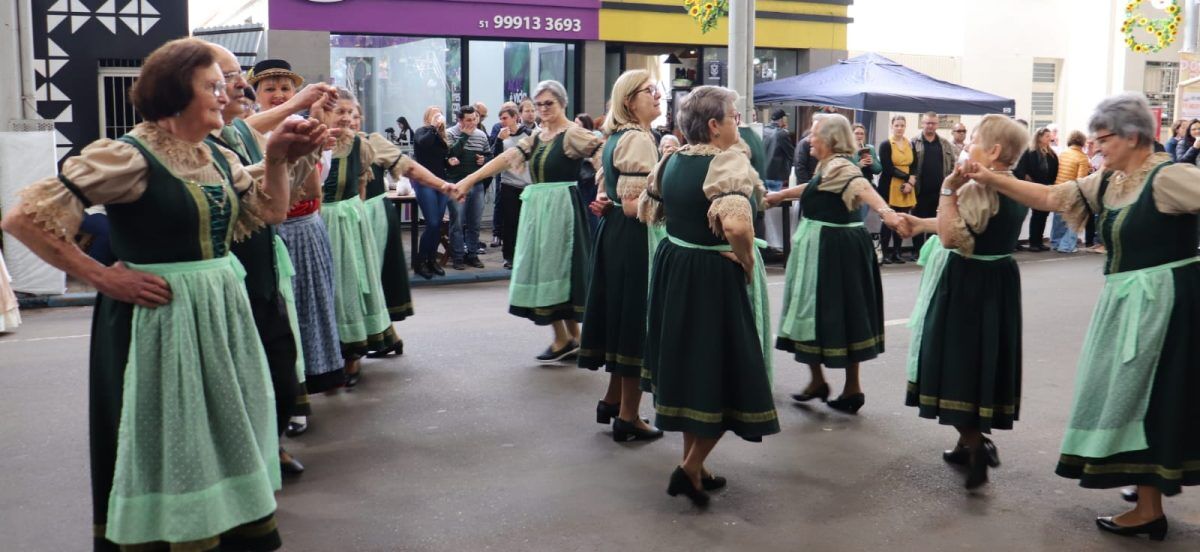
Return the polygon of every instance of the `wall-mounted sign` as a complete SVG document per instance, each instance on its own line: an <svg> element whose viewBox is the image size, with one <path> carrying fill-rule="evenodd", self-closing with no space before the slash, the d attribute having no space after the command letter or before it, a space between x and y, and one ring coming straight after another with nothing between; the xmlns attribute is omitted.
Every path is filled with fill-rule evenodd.
<svg viewBox="0 0 1200 552"><path fill-rule="evenodd" d="M725 63L720 61L708 61L703 63L704 74L703 75L703 85L723 86L725 83Z"/></svg>
<svg viewBox="0 0 1200 552"><path fill-rule="evenodd" d="M598 38L599 0L491 0L486 2L457 0L269 0L268 25L271 29L325 31L346 34L377 34L443 36L462 36L562 40L594 40Z"/></svg>

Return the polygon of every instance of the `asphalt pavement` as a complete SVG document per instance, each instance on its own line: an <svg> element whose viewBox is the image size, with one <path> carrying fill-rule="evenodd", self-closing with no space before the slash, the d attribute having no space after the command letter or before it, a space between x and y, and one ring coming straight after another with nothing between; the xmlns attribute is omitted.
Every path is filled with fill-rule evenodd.
<svg viewBox="0 0 1200 552"><path fill-rule="evenodd" d="M687 551L706 550L804 551L909 550L1200 550L1200 503L1193 488L1165 502L1172 529L1165 544L1098 533L1092 518L1126 510L1116 490L1086 490L1052 473L1069 409L1078 352L1102 282L1100 255L1020 254L1025 310L1024 383L1021 418L1014 430L994 433L1003 462L984 489L970 494L962 488L963 475L943 463L939 454L955 442L955 430L921 418L903 404L909 331L905 324L915 300L920 271L912 264L884 269L887 354L862 368L867 404L857 417L840 414L821 405L798 407L787 396L806 385L809 370L781 352L775 352L775 397L783 432L756 444L725 437L709 459L709 467L730 480L704 513L665 493L668 477L681 455L682 438L676 433L654 443L614 444L608 427L594 423L594 410L608 376L563 364L543 367L532 358L548 344L550 331L507 314L505 281L416 288L415 317L396 325L406 344L404 357L364 361L364 377L357 390L315 397L310 431L284 443L308 468L279 493L278 523L288 551ZM87 363L90 307L27 310L19 332L0 335L0 550L65 551L89 549L91 532L87 439ZM783 287L782 269L768 271L773 308L779 309ZM829 378L837 393L843 375L833 370ZM648 395L641 413L652 415Z"/></svg>

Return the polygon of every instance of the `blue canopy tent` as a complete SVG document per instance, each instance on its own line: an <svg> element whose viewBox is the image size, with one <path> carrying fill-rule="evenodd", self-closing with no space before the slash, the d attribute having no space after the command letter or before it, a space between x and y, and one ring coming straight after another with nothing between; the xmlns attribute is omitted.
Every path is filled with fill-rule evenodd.
<svg viewBox="0 0 1200 552"><path fill-rule="evenodd" d="M877 54L870 53L842 61L837 64L804 74L755 85L754 98L755 105L826 105L855 110L876 112L885 111L916 113L931 111L942 114L981 115L995 113L1013 115L1016 109L1014 100L939 80L911 69Z"/></svg>

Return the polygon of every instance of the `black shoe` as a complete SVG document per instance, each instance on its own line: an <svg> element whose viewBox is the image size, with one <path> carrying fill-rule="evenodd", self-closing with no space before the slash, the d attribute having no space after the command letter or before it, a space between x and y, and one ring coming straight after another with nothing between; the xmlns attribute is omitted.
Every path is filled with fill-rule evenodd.
<svg viewBox="0 0 1200 552"><path fill-rule="evenodd" d="M1036 245L1038 246L1033 246L1029 248L1030 253L1031 252L1045 252L1050 250L1046 247L1041 245Z"/></svg>
<svg viewBox="0 0 1200 552"><path fill-rule="evenodd" d="M280 459L280 465L281 473L285 475L297 476L303 473L305 469L304 467L296 458L289 455L289 460ZM283 452L281 448L280 452Z"/></svg>
<svg viewBox="0 0 1200 552"><path fill-rule="evenodd" d="M514 267L513 266L512 261L507 260L503 262L503 268L510 270Z"/></svg>
<svg viewBox="0 0 1200 552"><path fill-rule="evenodd" d="M657 439L663 436L663 431L653 426L648 430L644 430L638 427L632 422L626 422L618 417L613 420L613 440L616 442L628 442L638 440L648 441Z"/></svg>
<svg viewBox="0 0 1200 552"><path fill-rule="evenodd" d="M807 390L800 393L791 395L794 400L798 402L806 402L815 399L819 399L823 402L828 402L828 397L831 392L827 383L822 383L818 388L811 392Z"/></svg>
<svg viewBox="0 0 1200 552"><path fill-rule="evenodd" d="M362 375L362 369L360 365L359 370L352 374L347 374L344 386L347 389L351 389L357 386L361 379Z"/></svg>
<svg viewBox="0 0 1200 552"><path fill-rule="evenodd" d="M452 263L452 268L455 270L466 270L466 264L461 260L453 260Z"/></svg>
<svg viewBox="0 0 1200 552"><path fill-rule="evenodd" d="M372 352L367 354L366 357L375 359L387 357L389 354L394 353L398 356L403 355L403 340L399 340L391 346L377 351Z"/></svg>
<svg viewBox="0 0 1200 552"><path fill-rule="evenodd" d="M429 269L434 274L438 276L445 276L445 271L438 262L434 261L429 261Z"/></svg>
<svg viewBox="0 0 1200 552"><path fill-rule="evenodd" d="M965 483L965 489L972 490L978 488L988 482L988 460L986 452L978 449L969 449L969 457L967 467L968 471Z"/></svg>
<svg viewBox="0 0 1200 552"><path fill-rule="evenodd" d="M726 486L728 480L724 477L709 473L708 477L701 476L701 483L703 490L708 491L718 490Z"/></svg>
<svg viewBox="0 0 1200 552"><path fill-rule="evenodd" d="M893 264L893 259L889 256L884 256L881 262L885 265Z"/></svg>
<svg viewBox="0 0 1200 552"><path fill-rule="evenodd" d="M302 422L298 421L296 417L294 417L289 420L288 425L285 431L285 435L293 438L303 434L307 431L308 425L306 421Z"/></svg>
<svg viewBox="0 0 1200 552"><path fill-rule="evenodd" d="M943 458L947 463L964 466L968 465L969 461L969 449L962 445L956 445L955 449L943 451ZM990 468L995 468L999 467L1001 463L998 454L998 450L991 440L984 438L984 450L987 455L988 464Z"/></svg>
<svg viewBox="0 0 1200 552"><path fill-rule="evenodd" d="M894 255L892 259L894 265L895 264L906 264L906 262L902 256L898 255Z"/></svg>
<svg viewBox="0 0 1200 552"><path fill-rule="evenodd" d="M1143 534L1147 534L1152 541L1164 541L1168 528L1168 519L1164 516L1145 524L1127 527L1119 525L1114 522L1112 517L1100 517L1096 519L1096 524L1098 528L1104 531L1123 536L1137 536Z"/></svg>
<svg viewBox="0 0 1200 552"><path fill-rule="evenodd" d="M469 256L465 259L465 263L469 266L481 269L486 266L479 260L477 256Z"/></svg>
<svg viewBox="0 0 1200 552"><path fill-rule="evenodd" d="M677 467L671 475L667 492L671 496L676 496L681 493L688 497L695 506L702 508L707 507L709 500L709 496L703 489L697 489L693 486L689 477L682 467Z"/></svg>
<svg viewBox="0 0 1200 552"><path fill-rule="evenodd" d="M555 350L550 346L541 354L536 357L537 360L544 363L551 363L561 361L578 353L579 345L576 341L572 340L565 345L560 349Z"/></svg>
<svg viewBox="0 0 1200 552"><path fill-rule="evenodd" d="M1029 249L1025 246L1019 244L1015 246L1014 251L1015 252L1027 251Z"/></svg>
<svg viewBox="0 0 1200 552"><path fill-rule="evenodd" d="M1121 493L1122 499L1128 502L1135 503L1138 501L1139 496L1138 492L1136 488L1128 489L1130 488L1125 488L1120 491Z"/></svg>
<svg viewBox="0 0 1200 552"><path fill-rule="evenodd" d="M502 242L500 237L498 236L494 236L490 244L490 247L494 248L502 246Z"/></svg>
<svg viewBox="0 0 1200 552"><path fill-rule="evenodd" d="M849 395L843 395L836 399L827 401L829 407L839 411L851 414L856 414L865 403L865 394L861 393Z"/></svg>
<svg viewBox="0 0 1200 552"><path fill-rule="evenodd" d="M422 277L427 280L432 279L434 275L429 263L427 261L419 260L414 264L413 269L414 274Z"/></svg>
<svg viewBox="0 0 1200 552"><path fill-rule="evenodd" d="M596 422L602 424L607 424L611 423L612 419L618 417L620 408L620 403L609 404L602 400L598 402L596 409Z"/></svg>

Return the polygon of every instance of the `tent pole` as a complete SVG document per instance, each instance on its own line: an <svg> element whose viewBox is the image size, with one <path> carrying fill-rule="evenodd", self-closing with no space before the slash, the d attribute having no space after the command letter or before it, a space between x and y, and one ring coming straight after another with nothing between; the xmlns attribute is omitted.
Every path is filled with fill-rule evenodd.
<svg viewBox="0 0 1200 552"><path fill-rule="evenodd" d="M728 59L730 87L739 94L740 98L735 106L743 115L746 121L750 121L750 113L753 109L753 90L754 18L755 0L731 0L729 12L729 54Z"/></svg>

